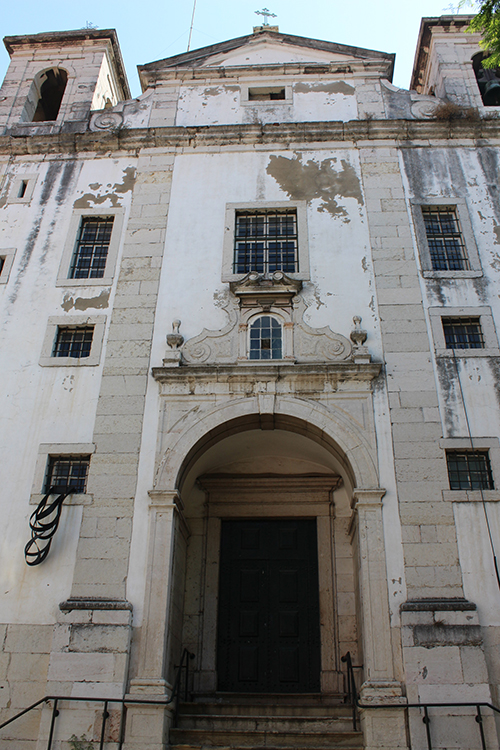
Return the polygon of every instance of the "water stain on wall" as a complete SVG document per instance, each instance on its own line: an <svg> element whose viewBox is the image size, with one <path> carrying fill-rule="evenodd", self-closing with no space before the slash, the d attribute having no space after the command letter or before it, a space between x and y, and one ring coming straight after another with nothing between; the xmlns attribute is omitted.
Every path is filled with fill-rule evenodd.
<svg viewBox="0 0 500 750"><path fill-rule="evenodd" d="M271 155L266 171L293 200L304 200L308 202L318 198L322 200L318 210L328 212L334 217L342 217L345 222L349 222L348 213L345 207L340 204L338 198L354 198L361 207L364 203L359 178L353 166L345 159L340 160L341 170L336 168L337 159L333 158L324 160L320 162L310 160L304 163L301 154L297 154L293 158Z"/></svg>
<svg viewBox="0 0 500 750"><path fill-rule="evenodd" d="M338 82L326 83L297 83L294 87L294 91L298 93L321 92L331 94L341 94L347 96L354 95L355 89L344 81L336 81Z"/></svg>
<svg viewBox="0 0 500 750"><path fill-rule="evenodd" d="M100 195L93 193L85 193L74 202L74 208L80 209L91 208L95 206L104 204L108 199L111 203L112 207L119 207L121 203L120 195L132 190L136 179L136 169L133 167L128 167L123 170L123 177L122 182L109 186L110 190ZM95 182L92 186L88 186L94 190Z"/></svg>
<svg viewBox="0 0 500 750"><path fill-rule="evenodd" d="M90 309L103 309L107 308L109 303L110 289L105 289L96 297L88 298L74 297L67 293L64 297L61 306L66 313L73 309L80 311L84 311Z"/></svg>

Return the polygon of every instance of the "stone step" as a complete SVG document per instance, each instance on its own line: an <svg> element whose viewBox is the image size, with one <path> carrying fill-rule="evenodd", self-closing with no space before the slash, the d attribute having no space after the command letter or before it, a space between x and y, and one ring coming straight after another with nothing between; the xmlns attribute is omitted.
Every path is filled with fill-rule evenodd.
<svg viewBox="0 0 500 750"><path fill-rule="evenodd" d="M178 729L192 729L210 731L238 731L251 732L255 731L296 732L335 732L350 731L352 727L352 720L350 715L340 716L315 716L301 715L294 716L258 715L248 715L236 713L230 714L178 714Z"/></svg>
<svg viewBox="0 0 500 750"><path fill-rule="evenodd" d="M176 728L170 730L170 747L176 750L215 750L219 748L227 750L228 748L245 750L265 748L269 750L273 748L284 750L290 748L305 750L362 750L363 745L361 732L346 731L342 732L318 732L244 731L212 731Z"/></svg>
<svg viewBox="0 0 500 750"><path fill-rule="evenodd" d="M202 703L180 703L178 711L181 716L196 715L233 715L244 716L299 717L351 717L352 709L348 706L341 704L330 705L326 704L319 705L313 704L308 705L282 702L276 703L257 703L221 702L215 700Z"/></svg>

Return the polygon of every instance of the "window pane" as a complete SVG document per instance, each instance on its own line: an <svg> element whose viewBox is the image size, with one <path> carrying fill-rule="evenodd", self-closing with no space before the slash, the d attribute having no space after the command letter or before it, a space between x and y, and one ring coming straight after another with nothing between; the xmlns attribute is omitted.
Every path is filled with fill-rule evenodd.
<svg viewBox="0 0 500 750"><path fill-rule="evenodd" d="M250 331L250 342L249 359L282 359L282 330L281 326L277 320L270 316L262 316L251 324Z"/></svg>
<svg viewBox="0 0 500 750"><path fill-rule="evenodd" d="M422 206L422 212L433 270L466 270L470 268L463 238L458 220L456 207L436 206Z"/></svg>
<svg viewBox="0 0 500 750"><path fill-rule="evenodd" d="M258 212L240 211L236 212L235 242L233 269L235 273L246 273L253 271L264 273L279 271L290 273L298 272L298 245L296 208L286 211L263 210Z"/></svg>
<svg viewBox="0 0 500 750"><path fill-rule="evenodd" d="M94 326L84 326L80 327L74 326L60 326L57 330L57 334L52 355L54 357L86 358L90 355L93 337Z"/></svg>
<svg viewBox="0 0 500 750"><path fill-rule="evenodd" d="M90 456L50 456L48 464L44 488L45 494L52 488L54 492L64 492L71 488L72 493L78 494L85 493L88 471L90 460Z"/></svg>
<svg viewBox="0 0 500 750"><path fill-rule="evenodd" d="M113 224L113 217L109 218L86 218L82 220L70 271L70 278L102 278L104 274Z"/></svg>
<svg viewBox="0 0 500 750"><path fill-rule="evenodd" d="M450 487L453 490L463 490L494 489L493 481L488 453L487 451L447 451L446 456Z"/></svg>
<svg viewBox="0 0 500 750"><path fill-rule="evenodd" d="M479 318L442 318L443 330L447 349L461 349L484 348L484 340Z"/></svg>

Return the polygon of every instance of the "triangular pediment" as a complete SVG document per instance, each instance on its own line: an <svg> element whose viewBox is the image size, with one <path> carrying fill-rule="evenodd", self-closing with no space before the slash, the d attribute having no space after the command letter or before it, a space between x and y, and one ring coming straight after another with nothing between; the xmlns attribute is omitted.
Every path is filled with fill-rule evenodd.
<svg viewBox="0 0 500 750"><path fill-rule="evenodd" d="M144 82L172 69L194 68L201 69L273 65L280 65L291 63L329 64L333 63L346 64L357 61L376 63L386 70L386 77L391 78L395 55L388 53L281 33L277 31L268 31L264 29L255 33L198 49L138 67L140 76Z"/></svg>

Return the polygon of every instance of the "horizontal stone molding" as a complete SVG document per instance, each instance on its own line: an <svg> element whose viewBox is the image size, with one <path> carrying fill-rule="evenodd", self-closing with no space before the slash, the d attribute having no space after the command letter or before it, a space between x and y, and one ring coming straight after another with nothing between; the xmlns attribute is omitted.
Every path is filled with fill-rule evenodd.
<svg viewBox="0 0 500 750"><path fill-rule="evenodd" d="M152 375L158 382L167 384L184 381L189 384L193 377L197 377L204 382L215 382L220 383L226 381L234 384L238 377L243 382L251 381L282 382L286 378L293 380L297 378L302 380L305 375L310 379L315 378L333 380L347 380L370 381L379 375L382 365L378 363L334 362L322 365L300 364L295 363L278 365L266 364L252 365L248 364L222 365L187 365L174 369L167 367L152 367Z"/></svg>
<svg viewBox="0 0 500 750"><path fill-rule="evenodd" d="M463 598L423 598L421 599L409 600L403 603L400 608L402 612L424 612L447 611L474 611L477 609L476 604Z"/></svg>
<svg viewBox="0 0 500 750"><path fill-rule="evenodd" d="M120 151L135 153L140 148L201 149L205 146L232 147L267 145L289 149L292 144L336 142L381 141L396 141L399 146L410 145L412 141L425 142L432 140L446 146L450 140L461 140L473 145L479 138L490 142L500 139L500 125L498 120L457 121L425 120L364 120L291 123L227 125L190 127L143 128L97 132L75 133L62 133L43 135L9 135L0 137L0 154L17 155L46 154L58 155L91 152L107 155Z"/></svg>
<svg viewBox="0 0 500 750"><path fill-rule="evenodd" d="M96 597L72 597L60 603L59 607L61 611L69 612L75 610L127 610L132 611L133 605L126 600L112 599Z"/></svg>

